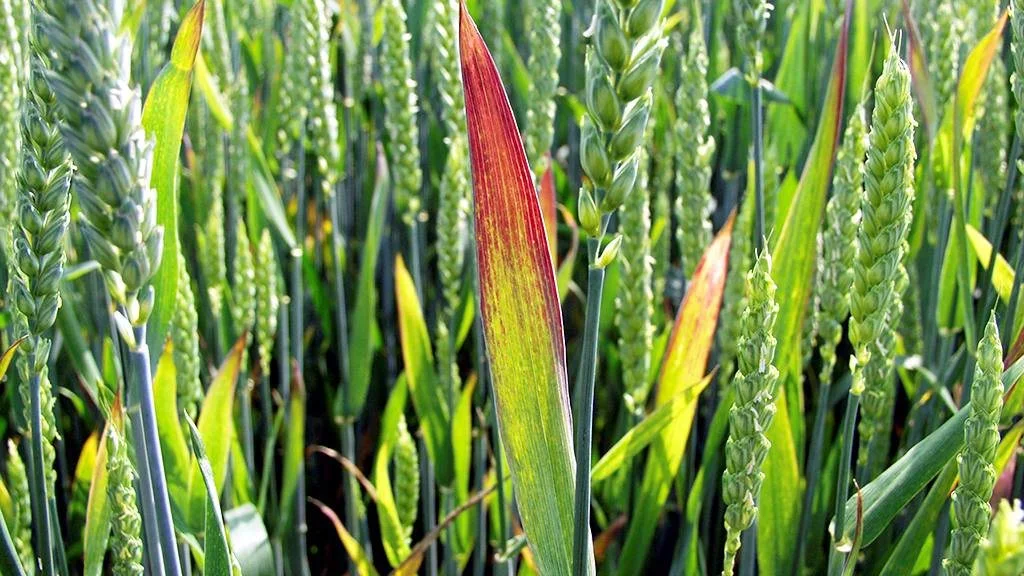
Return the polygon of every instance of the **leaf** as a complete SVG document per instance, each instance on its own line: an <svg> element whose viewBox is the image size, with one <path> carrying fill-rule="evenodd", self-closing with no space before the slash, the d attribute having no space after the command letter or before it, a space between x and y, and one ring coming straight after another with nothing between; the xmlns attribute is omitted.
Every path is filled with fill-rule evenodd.
<svg viewBox="0 0 1024 576"><path fill-rule="evenodd" d="M991 280L995 291L1003 301L1008 304L1010 299L1015 277L1014 271L1002 254L996 254L995 268ZM965 229L972 249L972 253L984 268L988 267L992 252L992 245L984 235L972 225L968 224ZM1024 315L1024 307L1019 302L1014 315L1013 327L1020 326Z"/></svg>
<svg viewBox="0 0 1024 576"><path fill-rule="evenodd" d="M299 483L304 475L306 393L302 375L294 358L292 361L291 388L286 416L285 447L283 462L281 496L281 512L277 530L277 537L286 534L288 529L293 529L295 498Z"/></svg>
<svg viewBox="0 0 1024 576"><path fill-rule="evenodd" d="M452 450L450 440L450 420L442 394L446 394L441 389L435 371L429 336L413 280L399 254L395 260L394 275L400 338L407 382L412 396L412 400L422 428L429 457L435 468L436 479L440 486L449 487L453 480Z"/></svg>
<svg viewBox="0 0 1024 576"><path fill-rule="evenodd" d="M930 142L935 133L938 106L935 100L935 94L931 81L926 60L925 48L922 42L918 27L911 10L909 0L902 0L902 11L906 26L908 38L907 51L907 61L911 74L912 84L922 115L921 122L925 128Z"/></svg>
<svg viewBox="0 0 1024 576"><path fill-rule="evenodd" d="M109 504L107 491L108 481L106 429L103 430L102 441L98 443L95 461L92 472L86 510L86 518L83 536L83 559L85 576L98 576L102 574L104 558L109 538L111 509Z"/></svg>
<svg viewBox="0 0 1024 576"><path fill-rule="evenodd" d="M540 182L539 197L549 251L553 265L557 266L558 259L557 238L557 220L558 216L556 192L550 157L545 155L545 161L547 165Z"/></svg>
<svg viewBox="0 0 1024 576"><path fill-rule="evenodd" d="M696 385L704 378L718 320L727 273L728 254L735 215L732 216L707 249L696 269L675 321L660 375L655 404L660 407L667 404L681 391ZM691 403L673 423L665 428L651 444L647 463L621 555L624 560L620 574L635 575L640 573L656 527L658 516L667 499L684 454L688 436L696 411L696 403Z"/></svg>
<svg viewBox="0 0 1024 576"><path fill-rule="evenodd" d="M381 528L381 538L388 561L393 567L398 565L410 554L409 544L401 524L394 499L389 472L391 457L397 438L398 422L405 409L408 392L407 380L403 372L397 380L390 394L381 419L381 434L374 461L373 482L376 494L375 501Z"/></svg>
<svg viewBox="0 0 1024 576"><path fill-rule="evenodd" d="M219 491L215 484L213 471L210 462L207 457L200 431L190 419L186 418L189 428L193 450L200 474L205 496L204 535L204 561L203 572L204 576L231 576L231 561L227 538L219 502Z"/></svg>
<svg viewBox="0 0 1024 576"><path fill-rule="evenodd" d="M600 459L591 469L592 482L602 480L617 472L623 465L649 445L667 427L676 423L677 419L684 415L693 415L692 409L697 402L699 396L712 379L713 373L704 377L700 382L686 387L678 392L666 403L661 405L639 423L624 434ZM693 419L692 417L678 426L686 431L682 436L688 436Z"/></svg>
<svg viewBox="0 0 1024 576"><path fill-rule="evenodd" d="M464 4L460 4L459 42L474 192L474 214L482 322L490 363L498 428L507 452L523 528L543 574L571 574L574 515L575 470L561 311L541 212L518 129L496 67Z"/></svg>
<svg viewBox="0 0 1024 576"><path fill-rule="evenodd" d="M348 532L335 512L322 502L310 497L310 501L318 507L324 515L328 518L335 528L337 534L356 571L359 576L377 576L377 572L368 558L361 544Z"/></svg>
<svg viewBox="0 0 1024 576"><path fill-rule="evenodd" d="M198 429L203 440L205 453L209 455L209 464L217 496L222 492L227 474L231 446L234 435L233 410L236 385L239 375L242 356L245 350L246 337L244 334L235 344L214 377L206 393L199 416ZM203 504L205 488L203 484L202 471L193 460L192 471L189 486L189 521L192 526L198 526L203 516Z"/></svg>
<svg viewBox="0 0 1024 576"><path fill-rule="evenodd" d="M463 503L469 496L469 489L472 465L474 392L477 384L477 379L474 373L465 382L453 416L452 427L452 446L453 456L455 503ZM455 537L454 549L460 567L464 568L470 558L475 542L475 527L476 509L470 509L466 514L462 514L455 521Z"/></svg>
<svg viewBox="0 0 1024 576"><path fill-rule="evenodd" d="M189 480L191 476L191 461L185 436L181 426L177 404L177 377L174 362L172 341L168 341L163 348L153 380L154 403L156 408L156 418L161 451L163 456L169 494L175 519L180 529L189 527L187 515L189 504Z"/></svg>
<svg viewBox="0 0 1024 576"><path fill-rule="evenodd" d="M902 511L929 481L933 478L958 454L964 443L964 428L970 408L970 402L937 429L911 448L898 460L862 489L864 504L864 546L868 546L881 534L897 514ZM1012 397L1012 384L1024 370L1024 362L1017 362L1002 374L1003 384L1007 391L1003 398ZM856 514L856 503L854 498L849 498L845 509L847 526L851 526Z"/></svg>
<svg viewBox="0 0 1024 576"><path fill-rule="evenodd" d="M231 540L231 548L239 563L244 576L273 576L275 572L274 557L266 527L256 508L251 504L246 504L227 511L224 518Z"/></svg>
<svg viewBox="0 0 1024 576"><path fill-rule="evenodd" d="M25 340L28 336L23 336L12 343L4 352L0 357L0 380L3 380L8 370L18 348Z"/></svg>
<svg viewBox="0 0 1024 576"><path fill-rule="evenodd" d="M814 270L817 258L816 239L820 229L831 179L831 173L841 132L847 68L847 48L853 1L847 0L843 28L836 47L829 84L821 107L822 115L786 219L773 250L773 276L776 283L779 311L775 330L778 346L775 362L780 374L775 419L766 434L772 446L764 465L765 478L759 503L758 564L761 572L768 574L784 573L792 567L791 556L796 549L794 525L798 522L800 502L799 489L800 479L797 446L803 446L802 334L814 281Z"/></svg>
<svg viewBox="0 0 1024 576"><path fill-rule="evenodd" d="M157 224L163 227L164 234L161 260L153 279L155 294L153 309L148 325L148 343L153 350L162 348L176 303L179 260L178 221L178 172L179 154L191 90L192 71L201 38L205 9L205 0L199 0L189 11L182 22L172 48L170 60L164 67L150 89L143 108L142 123L147 136L155 141L152 162L151 184L157 194Z"/></svg>
<svg viewBox="0 0 1024 576"><path fill-rule="evenodd" d="M385 226L385 219L389 202L387 170L383 154L378 154L376 185L373 192L360 265L349 343L349 365L348 384L345 388L345 393L337 395L334 408L335 415L357 418L362 411L370 383L373 358L376 348L374 340L371 336L377 305L377 290L375 274L380 246Z"/></svg>

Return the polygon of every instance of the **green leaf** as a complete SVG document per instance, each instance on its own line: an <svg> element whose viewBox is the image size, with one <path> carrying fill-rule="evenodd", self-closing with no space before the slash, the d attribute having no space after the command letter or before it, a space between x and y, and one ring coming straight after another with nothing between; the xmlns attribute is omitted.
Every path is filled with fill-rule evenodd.
<svg viewBox="0 0 1024 576"><path fill-rule="evenodd" d="M387 559L392 567L399 565L408 555L410 550L408 540L404 533L398 514L390 481L389 468L391 457L397 438L398 422L405 409L408 393L404 372L397 380L390 394L381 419L381 434L374 461L373 482L377 496L375 501L381 528L381 538Z"/></svg>
<svg viewBox="0 0 1024 576"><path fill-rule="evenodd" d="M161 349L174 310L177 293L178 269L178 170L179 154L191 90L192 70L199 47L205 10L205 0L199 0L185 16L174 42L170 60L165 66L150 89L143 108L142 123L147 136L155 141L151 179L151 184L157 195L157 224L163 227L164 235L161 262L154 275L155 302L148 326L148 341L151 349Z"/></svg>
<svg viewBox="0 0 1024 576"><path fill-rule="evenodd" d="M208 461L217 495L221 493L228 470L231 444L234 436L233 411L236 384L238 380L242 356L245 349L246 338L244 334L236 343L214 377L208 389L200 411L198 429L203 440L204 452L210 456ZM203 508L206 490L201 468L193 461L192 471L189 485L189 521L191 526L199 526L204 516Z"/></svg>
<svg viewBox="0 0 1024 576"><path fill-rule="evenodd" d="M25 340L28 337L21 337L12 343L4 352L0 357L0 381L4 378L18 348Z"/></svg>
<svg viewBox="0 0 1024 576"><path fill-rule="evenodd" d="M898 460L862 489L864 505L864 546L870 545L923 488L933 478L958 454L964 443L964 428L970 408L969 402L937 429L911 448ZM1002 374L1003 385L1008 391L1005 396L1010 397L1013 392L1012 385L1024 371L1024 360L1020 360ZM856 518L856 498L849 498L845 509L847 526L852 526Z"/></svg>
<svg viewBox="0 0 1024 576"><path fill-rule="evenodd" d="M274 558L267 530L262 519L254 506L250 504L246 504L227 511L224 518L231 538L231 548L240 565L243 576L273 576L275 572Z"/></svg>
<svg viewBox="0 0 1024 576"><path fill-rule="evenodd" d="M24 576L25 573L20 563L14 544L7 527L7 522L5 518L0 517L0 568L4 574L9 574L12 576Z"/></svg>
<svg viewBox="0 0 1024 576"><path fill-rule="evenodd" d="M451 442L453 454L454 484L456 503L464 503L469 496L470 479L472 468L473 423L472 419L474 406L473 397L477 381L473 374L463 386L453 417ZM455 540L454 547L458 565L463 569L468 562L475 543L475 525L476 511L474 507L455 519Z"/></svg>
<svg viewBox="0 0 1024 576"><path fill-rule="evenodd" d="M1010 299L1015 280L1015 271L1001 254L996 254L995 269L991 279L993 287L1003 302L1008 304ZM976 260L980 262L983 267L987 269L990 261L992 250L992 245L984 235L969 223L966 227L967 236L972 249L971 253ZM1014 319L1013 324L1014 330L1018 330L1024 320L1024 303L1018 302L1017 309L1014 313Z"/></svg>
<svg viewBox="0 0 1024 576"><path fill-rule="evenodd" d="M380 246L385 226L385 218L389 202L389 185L384 155L378 156L377 177L370 208L356 290L356 295L349 341L349 365L348 384L345 388L345 393L336 395L334 410L336 416L356 418L360 415L369 389L373 359L376 349L374 339L370 336L375 319L377 296L375 274Z"/></svg>
<svg viewBox="0 0 1024 576"><path fill-rule="evenodd" d="M450 437L450 419L439 381L436 376L429 335L413 280L400 255L395 260L394 273L399 330L406 377L412 399L423 433L428 454L435 468L437 483L444 487L450 487L454 478Z"/></svg>
<svg viewBox="0 0 1024 576"><path fill-rule="evenodd" d="M104 558L107 547L110 530L110 521L111 511L107 493L108 482L106 429L105 428L97 449L96 456L92 472L86 510L86 520L83 536L84 576L98 576L102 574Z"/></svg>
<svg viewBox="0 0 1024 576"><path fill-rule="evenodd" d="M181 530L189 527L187 512L189 504L189 481L191 474L191 461L185 436L181 426L177 404L177 378L173 355L173 343L169 340L164 347L159 359L153 381L153 390L158 432L168 485L168 490L176 523Z"/></svg>
<svg viewBox="0 0 1024 576"><path fill-rule="evenodd" d="M698 385L705 378L707 362L714 340L727 273L727 264L734 214L707 249L697 267L675 321L660 374L655 403L659 407L668 404L679 392ZM621 556L624 560L619 573L632 576L640 573L656 527L659 514L667 499L683 458L689 432L696 413L696 402L687 405L682 414L660 432L650 446L650 451Z"/></svg>
<svg viewBox="0 0 1024 576"><path fill-rule="evenodd" d="M305 422L306 410L305 405L306 393L301 373L293 359L290 397L286 414L285 448L283 461L281 499L281 518L275 531L279 537L294 527L294 507L298 484L303 475L305 456Z"/></svg>
<svg viewBox="0 0 1024 576"><path fill-rule="evenodd" d="M603 480L615 473L627 462L650 444L667 426L676 424L677 419L684 415L694 415L692 409L701 393L711 381L713 374L709 374L702 380L679 391L666 403L661 405L631 429L610 448L591 469L591 476L593 481ZM692 417L686 421L679 423L677 427L685 431L683 436L688 436L693 421Z"/></svg>
<svg viewBox="0 0 1024 576"><path fill-rule="evenodd" d="M231 561L227 538L219 502L219 491L215 484L210 462L207 458L200 430L196 426L191 420L187 419L192 443L192 447L201 477L205 497L204 530L204 561L203 572L204 576L231 576Z"/></svg>

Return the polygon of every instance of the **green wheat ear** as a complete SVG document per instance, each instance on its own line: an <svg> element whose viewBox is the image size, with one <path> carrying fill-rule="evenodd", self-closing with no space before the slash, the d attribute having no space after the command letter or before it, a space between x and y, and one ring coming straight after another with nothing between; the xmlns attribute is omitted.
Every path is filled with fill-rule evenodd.
<svg viewBox="0 0 1024 576"><path fill-rule="evenodd" d="M179 266L178 293L170 329L170 334L173 345L173 356L176 369L178 407L181 416L188 415L194 419L197 415L198 407L203 398L203 390L200 378L201 359L200 361L198 316L195 299L191 284L191 278L183 261Z"/></svg>
<svg viewBox="0 0 1024 576"><path fill-rule="evenodd" d="M916 154L913 141L915 124L911 107L909 71L893 44L875 88L875 102L865 168L865 192L861 207L862 219L858 231L858 253L854 263L854 281L850 304L850 339L856 353L851 360L853 379L851 394L864 394L861 426L860 467L865 474L872 474L867 460L869 454L878 452L876 442L885 442L891 422L890 414L895 391L890 377L895 353L895 329L903 309L901 295L906 286L904 258L912 210L913 188L913 167Z"/></svg>
<svg viewBox="0 0 1024 576"><path fill-rule="evenodd" d="M255 280L256 292L255 296L257 313L256 318L256 336L261 374L266 378L270 373L270 367L277 329L280 303L278 281L278 266L272 240L269 229L265 228L262 233L256 251Z"/></svg>
<svg viewBox="0 0 1024 576"><path fill-rule="evenodd" d="M864 100L856 107L851 115L837 156L833 178L833 192L826 207L825 227L822 243L822 262L817 278L817 329L822 362L820 376L822 382L831 381L836 361L836 348L842 337L842 324L849 312L851 291L854 279L853 267L857 252L857 233L863 196L864 164L868 144L867 123Z"/></svg>
<svg viewBox="0 0 1024 576"><path fill-rule="evenodd" d="M768 20L773 9L773 5L768 0L733 0L733 7L736 25L737 48L742 59L745 75L749 82L754 83L758 82L763 68L763 60L761 45L765 35Z"/></svg>
<svg viewBox="0 0 1024 576"><path fill-rule="evenodd" d="M127 440L122 430L112 423L108 423L106 438L108 478L107 492L110 503L110 513L111 531L110 546L112 562L112 573L117 576L141 576L144 572L142 557L141 519L136 503L136 495L133 483L136 479L136 474L129 457ZM120 409L119 404L114 407Z"/></svg>
<svg viewBox="0 0 1024 576"><path fill-rule="evenodd" d="M952 517L954 521L951 545L943 564L946 575L970 576L981 545L989 531L991 508L989 504L998 475L994 463L1000 441L999 422L1002 409L1004 389L1001 376L1003 371L1002 350L996 318L993 310L977 350L977 363L971 390L970 412L964 430L965 445L958 458L959 484L952 495Z"/></svg>
<svg viewBox="0 0 1024 576"><path fill-rule="evenodd" d="M623 372L624 398L627 410L638 416L643 415L651 384L649 377L654 326L652 324L654 298L650 235L651 228L647 154L641 149L641 171L637 188L619 210L622 243L620 249L620 261L621 286L616 299L616 324L619 330L619 347Z"/></svg>
<svg viewBox="0 0 1024 576"><path fill-rule="evenodd" d="M278 123L277 135L278 155L283 157L289 154L295 142L301 142L300 137L311 107L313 96L310 79L315 73L318 46L317 41L319 34L317 30L314 0L295 0L289 10L290 15L286 38L287 42L277 97L276 116Z"/></svg>
<svg viewBox="0 0 1024 576"><path fill-rule="evenodd" d="M16 445L13 440L7 440L8 458L6 463L7 485L10 495L11 505L14 513L12 518L6 519L15 544L15 548L22 565L28 574L34 574L35 556L32 545L32 514L29 483L26 468Z"/></svg>
<svg viewBox="0 0 1024 576"><path fill-rule="evenodd" d="M710 118L708 101L707 68L708 61L701 27L696 26L690 36L689 45L686 55L680 55L680 81L675 97L677 117L675 128L676 137L683 140L675 146L676 164L676 189L675 211L677 220L676 239L681 257L685 276L690 278L711 238L710 214L714 203L710 193L710 180L716 140L709 134Z"/></svg>
<svg viewBox="0 0 1024 576"><path fill-rule="evenodd" d="M8 251L8 231L14 210L16 190L16 174L21 154L21 112L23 95L22 80L25 64L24 52L28 50L28 46L22 46L21 38L15 13L17 9L14 0L0 0L0 64L0 244Z"/></svg>
<svg viewBox="0 0 1024 576"><path fill-rule="evenodd" d="M559 74L562 2L558 0L529 0L524 3L529 55L527 62L527 70L532 81L531 96L527 99L526 124L524 132L524 142L528 161L534 172L535 182L539 182L547 166L545 156L550 150L554 133L554 124L556 109L555 97L558 88Z"/></svg>
<svg viewBox="0 0 1024 576"><path fill-rule="evenodd" d="M316 48L314 52L314 67L310 82L312 90L308 121L312 146L316 156L322 194L326 198L336 193L337 184L340 180L341 152L339 144L339 129L335 99L330 56L331 44L331 20L324 0L304 0L312 14L316 36Z"/></svg>
<svg viewBox="0 0 1024 576"><path fill-rule="evenodd" d="M722 476L723 500L727 507L725 514L726 541L723 575L731 575L740 544L741 533L752 525L757 515L757 504L764 476L762 467L770 446L766 433L775 414L774 398L779 374L774 364L776 344L774 329L779 307L775 299L776 286L771 277L771 256L765 252L758 256L746 279L747 304L743 314L738 356L738 372L733 380L734 402L729 415L730 431L726 446L726 469Z"/></svg>
<svg viewBox="0 0 1024 576"><path fill-rule="evenodd" d="M384 64L381 79L384 91L385 118L384 123L389 140L389 156L394 185L396 210L406 225L411 226L421 209L420 191L422 180L418 142L419 132L417 120L418 102L409 45L411 37L407 29L406 14L400 0L384 0L382 6L384 35L382 40L381 59Z"/></svg>
<svg viewBox="0 0 1024 576"><path fill-rule="evenodd" d="M392 460L395 480L395 506L406 538L410 537L417 517L420 488L419 458L416 443L408 429L404 415L399 419L397 439Z"/></svg>

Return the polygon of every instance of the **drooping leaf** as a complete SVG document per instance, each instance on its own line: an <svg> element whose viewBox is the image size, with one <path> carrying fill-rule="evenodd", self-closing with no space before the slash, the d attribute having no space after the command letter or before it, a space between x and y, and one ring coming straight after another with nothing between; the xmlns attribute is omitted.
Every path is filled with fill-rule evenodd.
<svg viewBox="0 0 1024 576"><path fill-rule="evenodd" d="M696 404L698 397L711 381L713 374L709 374L696 384L686 387L674 395L671 400L657 408L639 423L624 434L600 459L591 469L592 480L596 482L606 478L617 472L623 465L649 445L667 427L676 423L676 419L688 414L692 414L691 408ZM693 417L679 425L685 431L684 436L688 436Z"/></svg>
<svg viewBox="0 0 1024 576"><path fill-rule="evenodd" d="M208 576L231 576L231 558L219 500L219 491L215 484L210 462L207 458L200 430L196 426L191 420L187 419L191 438L192 448L200 473L204 499L204 558L203 575Z"/></svg>
<svg viewBox="0 0 1024 576"><path fill-rule="evenodd" d="M142 123L147 136L155 141L152 162L151 184L157 195L157 223L164 228L164 236L161 262L154 276L155 299L148 327L148 341L151 349L158 350L162 348L176 303L179 260L178 233L178 174L179 154L191 90L192 71L201 38L205 11L205 0L199 0L188 12L182 22L173 45L170 58L150 89L143 108Z"/></svg>
<svg viewBox="0 0 1024 576"><path fill-rule="evenodd" d="M847 65L847 47L853 2L848 0L841 34L836 47L828 87L821 107L822 115L787 217L773 249L773 277L778 287L777 294L779 310L775 333L778 344L775 362L780 374L775 419L766 434L772 446L764 465L765 478L759 503L758 534L758 564L762 574L784 573L792 567L791 556L796 549L794 525L798 524L800 499L798 488L800 481L797 447L803 445L802 335L805 318L809 310L817 256L816 239L821 226L842 125Z"/></svg>
<svg viewBox="0 0 1024 576"><path fill-rule="evenodd" d="M411 393L411 397L422 428L429 457L434 465L438 485L449 487L453 479L452 451L450 439L450 417L445 406L447 391L443 391L436 375L429 334L413 280L400 255L395 260L394 273L400 339L407 383Z"/></svg>
<svg viewBox="0 0 1024 576"><path fill-rule="evenodd" d="M728 268L728 255L734 219L733 215L706 250L695 271L687 293L677 315L661 370L655 406L666 405L681 391L696 385L705 377L708 358L713 344ZM620 573L633 576L641 573L646 555L655 531L658 516L667 499L683 457L689 431L696 413L696 402L687 406L682 414L663 430L651 444L647 463L621 555L623 562Z"/></svg>
<svg viewBox="0 0 1024 576"><path fill-rule="evenodd" d="M561 311L541 212L525 153L503 84L486 46L464 5L460 5L459 42L473 181L476 244L483 328L489 356L499 433L507 453L524 530L542 573L554 575L571 574L572 563L573 505L576 463L573 453Z"/></svg>
<svg viewBox="0 0 1024 576"><path fill-rule="evenodd" d="M870 545L922 489L958 454L964 443L964 429L970 409L969 402L937 429L911 448L898 460L862 489L864 513L864 546ZM1002 376L1003 385L1007 391L1004 397L1011 397L1013 393L1012 385L1024 371L1024 361L1019 361L1004 372ZM851 528L856 518L856 498L850 498L845 505L846 525Z"/></svg>
<svg viewBox="0 0 1024 576"><path fill-rule="evenodd" d="M301 372L293 358L291 369L291 388L287 410L281 493L281 519L278 523L278 537L283 532L294 528L294 516L295 496L304 472L305 444L306 392Z"/></svg>

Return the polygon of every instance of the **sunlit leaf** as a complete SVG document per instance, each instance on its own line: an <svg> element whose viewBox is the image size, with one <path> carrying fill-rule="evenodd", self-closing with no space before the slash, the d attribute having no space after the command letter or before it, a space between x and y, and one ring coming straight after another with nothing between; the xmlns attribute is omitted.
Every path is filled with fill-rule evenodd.
<svg viewBox="0 0 1024 576"><path fill-rule="evenodd" d="M483 329L489 356L498 427L508 458L524 530L544 574L571 574L574 516L575 466L567 384L563 329L556 285L541 212L520 136L499 74L477 28L463 5L460 9L460 52L473 180L476 243Z"/></svg>
<svg viewBox="0 0 1024 576"><path fill-rule="evenodd" d="M157 222L164 230L162 258L153 279L155 300L148 326L148 339L151 349L161 350L176 303L178 274L178 177L179 153L191 90L192 71L201 38L205 11L205 0L199 0L187 13L180 26L172 48L170 60L162 70L150 89L143 108L142 123L148 137L156 142L153 150L151 184L157 194Z"/></svg>
<svg viewBox="0 0 1024 576"><path fill-rule="evenodd" d="M206 455L200 431L191 420L187 420L191 438L192 447L201 477L204 500L204 558L203 575L208 576L231 576L231 558L219 500L219 491L215 484L213 472L209 461Z"/></svg>
<svg viewBox="0 0 1024 576"><path fill-rule="evenodd" d="M97 451L92 473L86 510L86 519L83 537L83 552L84 572L85 576L101 576L103 568L103 563L110 531L110 520L111 510L107 494L108 478L106 438L107 432L105 428L102 437L103 441L98 443Z"/></svg>

